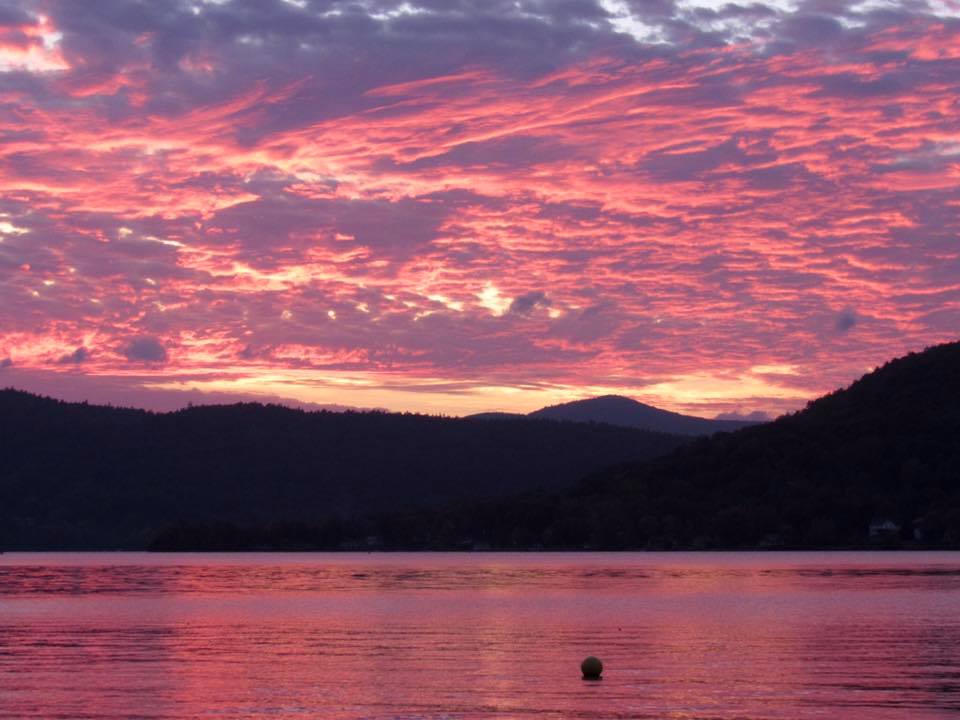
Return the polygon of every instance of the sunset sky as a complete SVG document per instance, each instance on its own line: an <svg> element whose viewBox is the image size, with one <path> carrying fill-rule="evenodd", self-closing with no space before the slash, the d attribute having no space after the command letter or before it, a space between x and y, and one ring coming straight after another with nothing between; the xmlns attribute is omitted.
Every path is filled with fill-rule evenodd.
<svg viewBox="0 0 960 720"><path fill-rule="evenodd" d="M734 4L712 0L369 0L203 0L124 2L39 2L0 4L0 384L67 398L159 408L251 398L453 414L522 409L611 392L697 415L781 413L852 380L888 359L960 335L960 0L816 0Z"/></svg>

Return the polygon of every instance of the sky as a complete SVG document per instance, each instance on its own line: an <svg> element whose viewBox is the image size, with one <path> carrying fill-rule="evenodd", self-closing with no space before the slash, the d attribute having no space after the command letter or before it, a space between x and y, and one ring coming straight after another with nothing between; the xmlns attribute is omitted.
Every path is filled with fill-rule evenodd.
<svg viewBox="0 0 960 720"><path fill-rule="evenodd" d="M191 403L249 399L461 415L486 410L526 411L568 400L615 392L673 410L705 416L779 415L849 382L893 357L958 337L960 310L960 0L801 0L731 3L714 0L162 0L86 3L25 0L0 4L0 383L61 398L168 409Z"/></svg>

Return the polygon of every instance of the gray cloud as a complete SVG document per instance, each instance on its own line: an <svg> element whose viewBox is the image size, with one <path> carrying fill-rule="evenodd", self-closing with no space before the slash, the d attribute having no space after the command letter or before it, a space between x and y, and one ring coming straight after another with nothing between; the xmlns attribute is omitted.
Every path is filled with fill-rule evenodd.
<svg viewBox="0 0 960 720"><path fill-rule="evenodd" d="M854 311L848 309L841 312L836 319L835 324L835 329L841 333L845 333L852 329L857 324L858 319Z"/></svg>
<svg viewBox="0 0 960 720"><path fill-rule="evenodd" d="M167 351L160 341L156 338L147 336L143 336L131 340L123 349L123 353L129 362L165 362L167 359Z"/></svg>
<svg viewBox="0 0 960 720"><path fill-rule="evenodd" d="M12 358L7 357L0 360L0 369L10 368L13 364Z"/></svg>
<svg viewBox="0 0 960 720"><path fill-rule="evenodd" d="M67 354L61 357L58 361L61 364L81 364L87 361L91 355L87 348L80 346L72 353Z"/></svg>
<svg viewBox="0 0 960 720"><path fill-rule="evenodd" d="M528 315L538 308L550 306L551 302L544 292L540 291L532 291L516 297L511 303L509 310L510 314L524 315Z"/></svg>

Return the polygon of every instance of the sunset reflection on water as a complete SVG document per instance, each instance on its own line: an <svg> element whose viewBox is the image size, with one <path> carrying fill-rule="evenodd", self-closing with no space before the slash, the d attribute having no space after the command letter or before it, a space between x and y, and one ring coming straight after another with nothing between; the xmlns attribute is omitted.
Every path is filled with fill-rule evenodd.
<svg viewBox="0 0 960 720"><path fill-rule="evenodd" d="M943 718L960 712L960 556L946 553L882 554L833 553L679 554L322 554L278 555L10 554L0 557L0 718L246 718L291 717L370 718L580 717L681 718ZM606 668L602 682L582 682L578 662L590 653L602 657Z"/></svg>

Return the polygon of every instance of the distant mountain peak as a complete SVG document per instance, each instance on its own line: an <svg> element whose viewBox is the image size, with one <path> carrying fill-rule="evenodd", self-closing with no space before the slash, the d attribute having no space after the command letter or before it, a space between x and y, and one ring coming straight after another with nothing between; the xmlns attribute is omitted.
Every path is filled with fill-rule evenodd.
<svg viewBox="0 0 960 720"><path fill-rule="evenodd" d="M652 406L622 395L609 394L547 406L526 415L511 416L518 419L529 418L576 422L594 422L688 436L707 435L722 431L733 431L758 423L746 420L715 420L685 415ZM507 416L502 413L486 413L472 417L483 419Z"/></svg>
<svg viewBox="0 0 960 720"><path fill-rule="evenodd" d="M596 405L627 406L635 406L654 407L626 396L614 394L603 395L580 399L563 403L558 403L549 407L555 407L588 403Z"/></svg>

